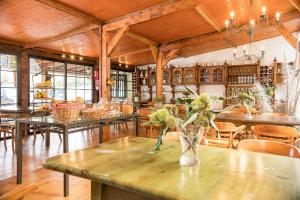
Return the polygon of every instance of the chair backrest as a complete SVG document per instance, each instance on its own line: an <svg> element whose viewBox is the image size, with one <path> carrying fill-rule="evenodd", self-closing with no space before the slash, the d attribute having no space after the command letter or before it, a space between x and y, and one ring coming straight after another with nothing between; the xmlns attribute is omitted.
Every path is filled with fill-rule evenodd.
<svg viewBox="0 0 300 200"><path fill-rule="evenodd" d="M219 132L234 132L236 128L235 124L234 124L230 122L215 122L216 125L219 130Z"/></svg>
<svg viewBox="0 0 300 200"><path fill-rule="evenodd" d="M259 139L263 139L270 140L287 143L292 144L294 143L295 138L299 135L296 129L292 127L285 126L269 125L258 125L251 127L251 129L254 135Z"/></svg>
<svg viewBox="0 0 300 200"><path fill-rule="evenodd" d="M286 117L289 115L282 113L263 113L260 115L264 116L277 117Z"/></svg>
<svg viewBox="0 0 300 200"><path fill-rule="evenodd" d="M238 112L247 113L247 111L246 107L242 106L241 107L233 109L233 110ZM258 113L257 109L253 108L251 110L252 115L253 114L257 114Z"/></svg>
<svg viewBox="0 0 300 200"><path fill-rule="evenodd" d="M148 121L149 119L148 115L150 115L152 111L150 110L152 109L146 108L141 108L137 110L137 112L140 116L140 121L143 122Z"/></svg>
<svg viewBox="0 0 300 200"><path fill-rule="evenodd" d="M256 152L266 153L279 155L293 157L300 158L300 150L294 146L290 145L291 144L286 144L279 142L274 141L264 140L246 139L248 140L242 140L238 145L237 149L240 150L244 150Z"/></svg>

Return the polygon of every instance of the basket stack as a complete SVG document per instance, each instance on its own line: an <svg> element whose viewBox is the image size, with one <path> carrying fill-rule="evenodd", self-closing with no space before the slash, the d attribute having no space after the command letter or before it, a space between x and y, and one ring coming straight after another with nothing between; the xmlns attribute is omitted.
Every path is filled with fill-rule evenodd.
<svg viewBox="0 0 300 200"><path fill-rule="evenodd" d="M91 120L95 119L99 119L104 115L105 111L105 109L100 107L98 108L87 108L83 110L82 111L82 117L85 119L91 119Z"/></svg>
<svg viewBox="0 0 300 200"><path fill-rule="evenodd" d="M66 102L62 103L53 103L51 104L53 117L55 120L62 121L66 122L73 121L79 118L80 113L83 106L83 105L79 103L75 103Z"/></svg>

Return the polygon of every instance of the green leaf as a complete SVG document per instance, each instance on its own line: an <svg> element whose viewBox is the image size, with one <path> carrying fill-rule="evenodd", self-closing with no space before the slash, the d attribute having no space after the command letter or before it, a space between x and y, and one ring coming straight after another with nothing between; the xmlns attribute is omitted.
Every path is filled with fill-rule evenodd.
<svg viewBox="0 0 300 200"><path fill-rule="evenodd" d="M225 111L229 111L236 107L240 105L241 104L234 104L236 105L227 106L226 108L222 109L217 109L211 110L212 113L217 114Z"/></svg>
<svg viewBox="0 0 300 200"><path fill-rule="evenodd" d="M198 113L196 113L192 114L184 123L183 126L185 127L193 122L197 119L198 115Z"/></svg>
<svg viewBox="0 0 300 200"><path fill-rule="evenodd" d="M195 97L196 97L200 96L194 91L187 86L185 84L184 86L186 89L187 90L191 93L195 95Z"/></svg>

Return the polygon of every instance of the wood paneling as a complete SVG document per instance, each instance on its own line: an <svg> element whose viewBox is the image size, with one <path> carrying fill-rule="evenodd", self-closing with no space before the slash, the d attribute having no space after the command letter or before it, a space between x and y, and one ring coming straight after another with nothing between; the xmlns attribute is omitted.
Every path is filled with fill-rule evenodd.
<svg viewBox="0 0 300 200"><path fill-rule="evenodd" d="M92 15L104 21L110 20L132 13L158 4L168 1L166 0L142 0L144 1L136 0L108 0L110 1L104 0L99 1L91 0L60 0L60 1L72 6L76 8Z"/></svg>

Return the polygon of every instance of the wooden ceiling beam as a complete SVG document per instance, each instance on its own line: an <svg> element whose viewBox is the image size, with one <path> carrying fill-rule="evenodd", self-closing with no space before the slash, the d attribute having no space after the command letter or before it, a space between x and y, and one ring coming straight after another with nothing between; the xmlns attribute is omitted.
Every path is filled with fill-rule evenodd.
<svg viewBox="0 0 300 200"><path fill-rule="evenodd" d="M213 27L216 31L221 32L222 30L213 18L206 13L203 8L199 5L198 5L194 8L195 10L195 11Z"/></svg>
<svg viewBox="0 0 300 200"><path fill-rule="evenodd" d="M300 13L300 0L289 0L289 1Z"/></svg>
<svg viewBox="0 0 300 200"><path fill-rule="evenodd" d="M162 67L165 69L169 61L174 58L174 57L179 51L179 49L174 49L170 51L162 60Z"/></svg>
<svg viewBox="0 0 300 200"><path fill-rule="evenodd" d="M107 49L107 56L110 56L113 51L118 43L124 35L128 30L129 29L129 25L126 25L124 26L118 30L114 36L113 37L108 44Z"/></svg>
<svg viewBox="0 0 300 200"><path fill-rule="evenodd" d="M160 47L160 51L169 51L175 49L179 49L191 46L201 45L202 44L206 44L210 42L221 40L226 40L227 36L226 30L224 30L220 32L215 32L202 35L195 36L174 41L168 43L163 45ZM292 11L281 15L282 16L281 21L283 23L300 17L300 13L297 11ZM274 27L278 26L274 22L274 24L269 24ZM271 18L270 16L269 21L273 21L273 20L272 16Z"/></svg>
<svg viewBox="0 0 300 200"><path fill-rule="evenodd" d="M130 50L132 51L126 51L117 53L113 53L111 56L111 58L116 58L123 57L127 56L134 55L141 53L147 52L151 50L149 48L145 48L143 49L139 49L134 51Z"/></svg>
<svg viewBox="0 0 300 200"><path fill-rule="evenodd" d="M44 44L50 43L55 41L63 39L74 36L79 34L84 33L91 30L100 27L97 25L92 24L94 25L88 24L90 25L86 25L79 27L77 27L71 30L52 37L46 38L40 40L25 44L24 47L26 49L35 47L40 46Z"/></svg>
<svg viewBox="0 0 300 200"><path fill-rule="evenodd" d="M158 43L144 36L131 31L127 31L126 34L129 37L137 40L149 45L157 46L158 44Z"/></svg>
<svg viewBox="0 0 300 200"><path fill-rule="evenodd" d="M282 37L294 48L296 49L298 46L298 41L285 27L281 24L277 29Z"/></svg>
<svg viewBox="0 0 300 200"><path fill-rule="evenodd" d="M99 53L100 47L99 49L100 42L99 44L99 39L100 39L98 34L93 30L88 30L90 31L85 32L86 34L92 42L95 47L97 48L97 52Z"/></svg>
<svg viewBox="0 0 300 200"><path fill-rule="evenodd" d="M34 0L42 4L46 5L55 9L71 15L82 19L91 23L97 24L100 25L103 23L100 19L96 18L85 13L84 12L77 9L59 1L55 0Z"/></svg>
<svg viewBox="0 0 300 200"><path fill-rule="evenodd" d="M153 45L149 45L151 50L152 55L155 62L156 64L158 60L158 50L157 46Z"/></svg>
<svg viewBox="0 0 300 200"><path fill-rule="evenodd" d="M103 30L106 31L111 31L117 29L121 27L125 24L133 25L161 17L162 16L170 14L177 12L181 10L192 8L196 6L198 1L194 0L170 0L165 2L145 9L116 19L109 21L104 25L103 26Z"/></svg>

